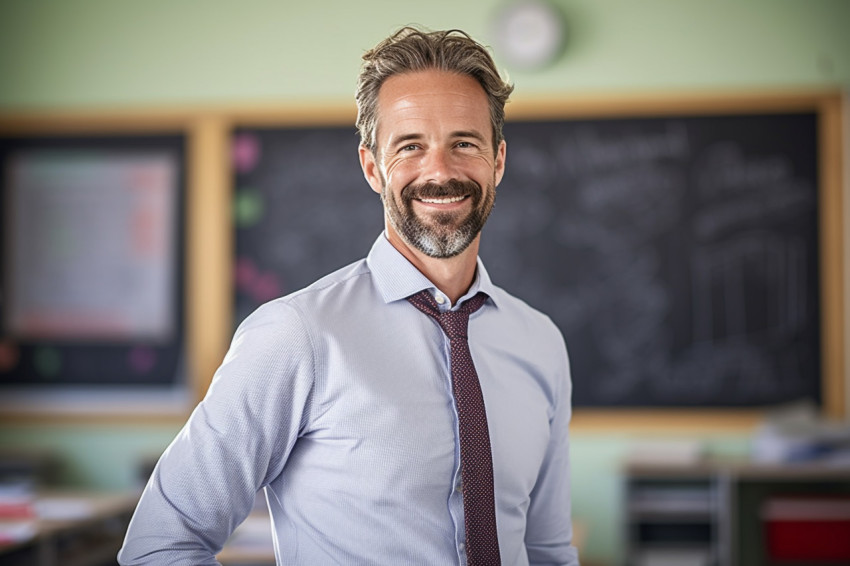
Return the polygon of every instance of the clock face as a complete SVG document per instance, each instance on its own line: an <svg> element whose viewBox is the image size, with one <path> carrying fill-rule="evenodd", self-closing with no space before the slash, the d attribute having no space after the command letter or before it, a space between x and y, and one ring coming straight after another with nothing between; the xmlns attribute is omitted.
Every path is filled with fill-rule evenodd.
<svg viewBox="0 0 850 566"><path fill-rule="evenodd" d="M539 68L551 63L559 56L564 45L565 33L563 15L551 4L541 0L520 0L501 9L497 14L495 19L493 43L498 55L502 57L509 66L521 69L530 69Z"/></svg>

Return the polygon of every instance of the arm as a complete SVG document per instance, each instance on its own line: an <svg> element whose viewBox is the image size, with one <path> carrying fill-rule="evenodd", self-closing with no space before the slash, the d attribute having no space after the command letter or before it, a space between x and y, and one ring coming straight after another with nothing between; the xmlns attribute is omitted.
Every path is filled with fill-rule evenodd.
<svg viewBox="0 0 850 566"><path fill-rule="evenodd" d="M173 564L217 565L215 557L230 534L249 513L258 490L279 475L302 427L313 379L313 354L308 335L294 309L281 302L266 304L245 320L236 333L230 348L204 399L195 410L182 430L161 457L144 491L129 528L118 559L121 565Z"/></svg>
<svg viewBox="0 0 850 566"><path fill-rule="evenodd" d="M525 541L530 564L540 566L546 565L559 566L578 566L578 551L572 544L569 448L568 428L571 415L571 386L569 364L563 342L559 335L559 342L563 360L559 374L557 402L550 423L550 442L536 483L531 495L531 501L529 506Z"/></svg>

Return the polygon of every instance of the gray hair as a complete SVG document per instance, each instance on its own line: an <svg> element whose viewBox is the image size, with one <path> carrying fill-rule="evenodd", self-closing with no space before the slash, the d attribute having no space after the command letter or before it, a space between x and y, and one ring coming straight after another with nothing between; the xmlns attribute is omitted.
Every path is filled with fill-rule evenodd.
<svg viewBox="0 0 850 566"><path fill-rule="evenodd" d="M362 145L374 153L377 148L376 134L378 94L384 81L394 75L432 69L447 71L469 76L477 80L488 97L493 139L494 152L503 139L504 107L514 87L502 79L491 56L486 49L461 30L454 30L427 32L411 27L404 27L363 55L364 62L359 76L355 97L358 109L357 124Z"/></svg>

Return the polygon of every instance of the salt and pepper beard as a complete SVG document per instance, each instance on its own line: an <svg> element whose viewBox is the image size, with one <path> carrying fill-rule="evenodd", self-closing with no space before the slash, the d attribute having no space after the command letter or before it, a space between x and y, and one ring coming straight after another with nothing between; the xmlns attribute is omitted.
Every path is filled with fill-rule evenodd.
<svg viewBox="0 0 850 566"><path fill-rule="evenodd" d="M405 186L401 191L399 204L387 190L386 181L382 186L381 197L390 224L406 243L432 258L444 259L453 257L464 251L481 231L494 205L495 199L495 187L491 184L486 192L476 182L451 180L443 185L429 183ZM464 219L458 211L435 212L427 219L417 216L412 206L412 200L427 198L449 198L467 195L472 200L472 209Z"/></svg>

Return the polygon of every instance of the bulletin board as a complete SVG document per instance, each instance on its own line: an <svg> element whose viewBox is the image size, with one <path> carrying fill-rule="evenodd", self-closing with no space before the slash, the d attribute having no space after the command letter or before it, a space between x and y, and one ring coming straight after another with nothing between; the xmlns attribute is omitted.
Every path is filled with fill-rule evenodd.
<svg viewBox="0 0 850 566"><path fill-rule="evenodd" d="M184 334L183 300L185 163L185 136L114 135L96 136L6 138L0 141L0 178L4 179L0 211L4 228L0 240L3 252L0 314L4 353L0 357L0 387L13 386L37 388L123 386L162 387L179 380Z"/></svg>
<svg viewBox="0 0 850 566"><path fill-rule="evenodd" d="M186 209L189 145L187 128L178 122L138 125L131 119L69 119L61 115L58 119L5 117L0 122L0 247L3 256L0 265L0 395L4 417L23 415L54 418L60 415L136 416L184 415L193 396L186 366Z"/></svg>

